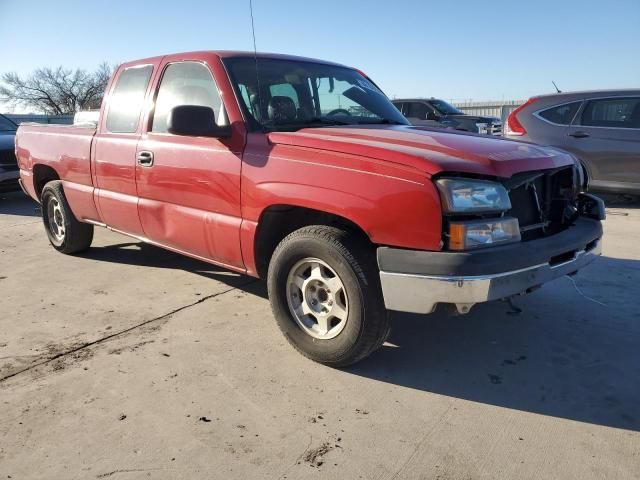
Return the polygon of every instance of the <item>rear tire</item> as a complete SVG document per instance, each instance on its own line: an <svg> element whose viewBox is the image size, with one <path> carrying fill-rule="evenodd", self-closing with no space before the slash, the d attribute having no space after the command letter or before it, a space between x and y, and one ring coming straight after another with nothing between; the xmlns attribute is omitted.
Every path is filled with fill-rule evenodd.
<svg viewBox="0 0 640 480"><path fill-rule="evenodd" d="M93 236L93 225L83 223L78 221L71 210L65 197L61 181L58 180L47 183L43 189L41 197L43 222L51 245L57 250L66 254L71 254L83 251L89 248L92 242Z"/></svg>
<svg viewBox="0 0 640 480"><path fill-rule="evenodd" d="M355 363L369 355L383 344L390 331L390 322L382 298L378 269L375 260L375 251L372 245L355 235L334 227L324 226L307 226L291 233L277 246L270 262L267 281L270 301L275 318L282 332L292 346L302 354L317 362L334 367L344 367Z"/></svg>

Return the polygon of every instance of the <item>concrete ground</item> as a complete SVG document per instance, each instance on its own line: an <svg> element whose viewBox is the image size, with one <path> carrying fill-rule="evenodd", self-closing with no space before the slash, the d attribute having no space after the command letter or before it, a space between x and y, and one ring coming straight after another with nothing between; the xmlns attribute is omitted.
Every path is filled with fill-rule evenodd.
<svg viewBox="0 0 640 480"><path fill-rule="evenodd" d="M476 306L469 315L456 317L395 315L392 337L379 352L355 367L339 371L315 364L292 351L275 326L262 283L97 229L93 247L80 257L65 256L51 249L31 201L17 193L0 198L0 479L251 479L255 478L292 479L626 479L640 478L640 211L637 204L609 209L603 257L572 280L563 278L516 302L523 312L515 313L504 302Z"/></svg>

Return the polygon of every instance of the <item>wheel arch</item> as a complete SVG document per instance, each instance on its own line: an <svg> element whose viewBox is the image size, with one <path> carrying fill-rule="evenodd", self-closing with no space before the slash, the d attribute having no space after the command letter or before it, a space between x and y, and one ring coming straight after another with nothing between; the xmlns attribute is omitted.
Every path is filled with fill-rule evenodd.
<svg viewBox="0 0 640 480"><path fill-rule="evenodd" d="M41 199L42 191L44 187L48 182L61 179L59 175L55 169L47 165L41 164L35 164L32 169L33 173L33 183L34 191L39 201Z"/></svg>
<svg viewBox="0 0 640 480"><path fill-rule="evenodd" d="M335 226L351 232L371 243L370 237L364 229L354 221L340 214L333 212L290 204L280 203L269 206L262 211L259 218L254 238L254 252L257 275L261 278L266 278L269 262L274 251L281 240L294 231L309 225L320 225Z"/></svg>

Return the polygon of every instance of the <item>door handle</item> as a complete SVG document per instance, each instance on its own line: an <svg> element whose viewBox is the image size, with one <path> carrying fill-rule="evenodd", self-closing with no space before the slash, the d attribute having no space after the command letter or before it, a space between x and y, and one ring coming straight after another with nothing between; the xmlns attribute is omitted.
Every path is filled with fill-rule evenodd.
<svg viewBox="0 0 640 480"><path fill-rule="evenodd" d="M576 131L568 134L571 136L575 138L585 138L591 136L587 133L582 131Z"/></svg>
<svg viewBox="0 0 640 480"><path fill-rule="evenodd" d="M152 166L154 161L154 157L153 152L149 151L140 151L137 155L137 161L138 165L146 167L150 167Z"/></svg>

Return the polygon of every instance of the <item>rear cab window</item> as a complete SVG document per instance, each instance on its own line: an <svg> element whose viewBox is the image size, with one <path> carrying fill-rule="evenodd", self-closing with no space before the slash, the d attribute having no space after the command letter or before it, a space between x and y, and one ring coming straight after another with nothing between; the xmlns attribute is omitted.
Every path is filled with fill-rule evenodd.
<svg viewBox="0 0 640 480"><path fill-rule="evenodd" d="M127 68L119 75L117 82L109 99L109 107L106 122L106 128L109 132L116 133L135 133L137 129L144 104L145 95L153 69L153 65L141 65Z"/></svg>
<svg viewBox="0 0 640 480"><path fill-rule="evenodd" d="M571 124L583 101L578 101L552 107L538 112L537 115L547 121L557 125L567 126Z"/></svg>
<svg viewBox="0 0 640 480"><path fill-rule="evenodd" d="M300 102L296 91L291 84L287 83L272 85L269 86L271 96L272 98L277 96L286 97L290 98L295 104L296 108L300 108Z"/></svg>

